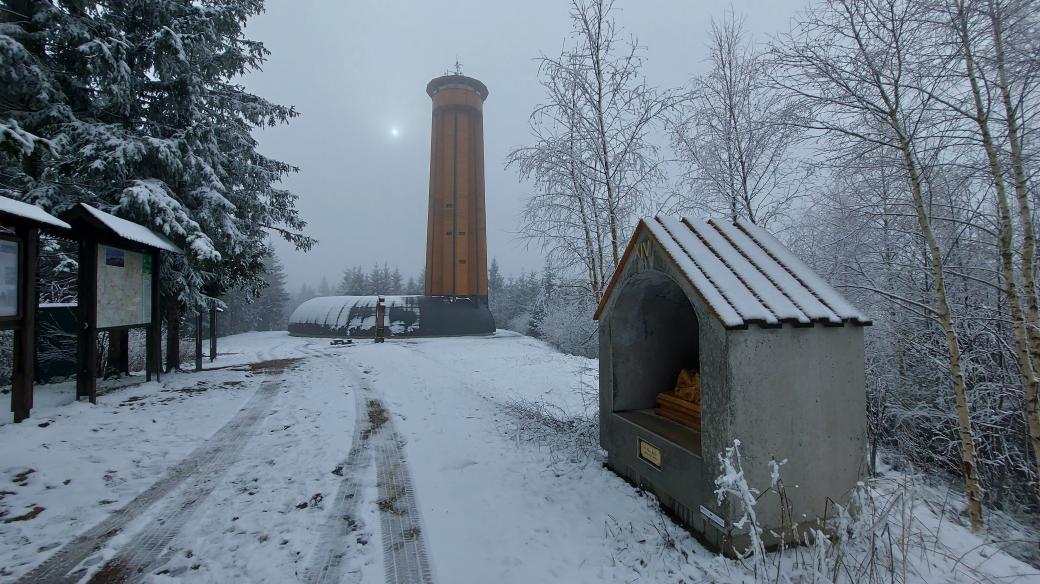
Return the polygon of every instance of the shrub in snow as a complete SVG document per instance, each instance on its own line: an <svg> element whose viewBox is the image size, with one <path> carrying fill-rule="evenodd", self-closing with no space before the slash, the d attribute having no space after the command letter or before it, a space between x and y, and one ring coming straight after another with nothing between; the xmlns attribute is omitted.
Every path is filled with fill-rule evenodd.
<svg viewBox="0 0 1040 584"><path fill-rule="evenodd" d="M600 454L599 441L598 388L598 373L591 367L583 366L578 369L579 380L575 391L577 400L567 399L562 401L576 405L565 408L557 403L544 400L514 399L506 402L504 408L516 419L515 434L517 441L528 441L547 446L554 461L576 463L583 465Z"/></svg>
<svg viewBox="0 0 1040 584"><path fill-rule="evenodd" d="M969 532L963 522L961 510L950 505L949 493L940 493L922 485L910 474L893 477L876 477L858 484L848 496L848 504L843 506L833 501L821 502L832 509L827 520L799 531L795 512L785 494L781 468L786 461L769 460L770 484L764 492L747 483L740 452L740 441L736 440L719 458L719 474L716 480L718 502L728 501L740 516L732 526L748 532L750 540L747 549L734 551L756 582L795 582L836 583L883 582L897 584L943 581L992 581L986 570L992 555L1015 543L990 541L989 545ZM779 532L765 532L757 522L756 509L770 493L775 494L781 509L782 524ZM769 536L774 551L767 553L764 536Z"/></svg>
<svg viewBox="0 0 1040 584"><path fill-rule="evenodd" d="M12 377L13 367L13 331L0 331L0 384L6 387L10 386Z"/></svg>
<svg viewBox="0 0 1040 584"><path fill-rule="evenodd" d="M744 473L740 452L740 440L733 440L733 447L728 447L723 454L719 454L720 472L715 481L717 501L720 505L728 501L740 512L740 518L733 523L733 527L740 530L746 530L750 538L750 546L746 551L736 551L740 557L751 560L756 578L766 573L765 559L766 552L762 537L762 529L757 521L755 506L760 492L748 485ZM779 482L779 466L772 469L775 473L773 483Z"/></svg>

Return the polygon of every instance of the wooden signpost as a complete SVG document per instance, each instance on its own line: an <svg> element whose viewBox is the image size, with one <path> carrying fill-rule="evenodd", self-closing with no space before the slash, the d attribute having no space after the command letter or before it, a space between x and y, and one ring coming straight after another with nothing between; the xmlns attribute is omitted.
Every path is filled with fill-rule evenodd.
<svg viewBox="0 0 1040 584"><path fill-rule="evenodd" d="M11 406L15 423L29 418L33 402L34 366L36 315L38 301L36 285L38 254L38 239L40 228L62 232L68 229L69 225L34 206L0 196L0 225L8 230L0 234L0 330L14 330Z"/></svg>
<svg viewBox="0 0 1040 584"><path fill-rule="evenodd" d="M215 360L217 355L217 314L218 310L215 306L211 306L209 317L209 358L212 363Z"/></svg>
<svg viewBox="0 0 1040 584"><path fill-rule="evenodd" d="M202 339L202 327L203 319L201 310L196 310L195 329L195 371L201 371L203 367L202 363L203 361L202 348L203 344Z"/></svg>
<svg viewBox="0 0 1040 584"><path fill-rule="evenodd" d="M79 241L79 307L82 325L78 338L77 363L77 399L84 397L96 404L98 368L98 332L104 331L127 338L129 329L146 328L146 379L159 379L162 362L161 352L160 279L162 252L183 253L180 249L166 238L140 225L101 211L81 203L63 215Z"/></svg>
<svg viewBox="0 0 1040 584"><path fill-rule="evenodd" d="M385 317L385 297L381 296L378 296L375 311L375 317L376 321L374 337L374 343L383 343L385 336L385 329L384 325Z"/></svg>

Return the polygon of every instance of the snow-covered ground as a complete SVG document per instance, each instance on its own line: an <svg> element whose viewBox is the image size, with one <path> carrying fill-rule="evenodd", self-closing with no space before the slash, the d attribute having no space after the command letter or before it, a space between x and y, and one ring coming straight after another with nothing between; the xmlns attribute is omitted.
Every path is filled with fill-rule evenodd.
<svg viewBox="0 0 1040 584"><path fill-rule="evenodd" d="M595 361L562 355L538 341L502 331L491 337L413 340L333 346L326 340L293 338L283 333L253 333L221 339L221 357L203 373L181 373L100 396L97 406L81 403L34 410L32 420L0 427L0 581L45 581L71 571L73 581L303 582L725 582L754 580L744 565L709 553L662 515L653 501L602 467L596 457L560 456L552 444L527 441L527 427L507 407L513 400L544 401L574 413L584 408L581 387L596 387ZM1037 571L980 542L948 521L933 528L955 543L949 548L966 555L959 569L939 554L933 565L911 567L909 581L1035 581Z"/></svg>

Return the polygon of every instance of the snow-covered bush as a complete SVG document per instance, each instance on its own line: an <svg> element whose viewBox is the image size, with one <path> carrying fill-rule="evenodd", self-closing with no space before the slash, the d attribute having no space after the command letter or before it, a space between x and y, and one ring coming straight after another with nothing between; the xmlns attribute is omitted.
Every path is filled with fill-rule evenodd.
<svg viewBox="0 0 1040 584"><path fill-rule="evenodd" d="M569 461L582 463L589 459L590 455L598 450L599 423L597 415L587 412L575 414L571 413L557 405L542 401L522 400L513 400L505 403L505 410L517 420L515 431L517 440L536 442L547 447L554 460L561 458Z"/></svg>
<svg viewBox="0 0 1040 584"><path fill-rule="evenodd" d="M750 539L750 546L746 551L736 550L739 557L750 559L756 579L766 574L766 551L762 536L763 531L757 520L755 508L760 492L747 484L745 476L740 451L740 440L733 440L733 446L726 448L725 453L719 455L720 473L715 479L717 503L722 504L728 499L740 513L740 518L732 524L737 530L746 530ZM773 485L779 481L778 474L774 474ZM778 468L773 466L772 471L778 473Z"/></svg>
<svg viewBox="0 0 1040 584"><path fill-rule="evenodd" d="M146 342L147 330L138 328L136 329L131 329L128 336L129 340L128 349L129 368L131 372L144 371L146 364Z"/></svg>
<svg viewBox="0 0 1040 584"><path fill-rule="evenodd" d="M600 451L599 442L598 386L596 382L598 375L590 366L582 365L577 372L578 382L574 390L575 394L560 401L574 405L566 408L557 403L544 400L514 399L504 403L505 410L514 417L516 423L514 431L517 441L529 441L548 448L552 461L583 465L599 457Z"/></svg>
<svg viewBox="0 0 1040 584"><path fill-rule="evenodd" d="M44 320L39 323L37 335L37 360L42 365L76 362L77 336L74 332L63 331L54 321Z"/></svg>
<svg viewBox="0 0 1040 584"><path fill-rule="evenodd" d="M592 318L596 308L584 290L570 289L558 289L554 295L544 299L537 323L534 328L535 335L563 352L593 358L598 352L598 325Z"/></svg>
<svg viewBox="0 0 1040 584"><path fill-rule="evenodd" d="M718 502L728 499L740 517L732 526L748 533L750 541L748 548L732 550L757 582L804 582L846 584L877 582L896 584L938 581L988 581L982 568L996 549L1008 550L1016 541L999 541L991 534L988 542L979 540L968 532L963 514L963 503L953 504L950 493L941 493L921 483L917 476L909 473L879 476L860 483L849 493L847 506L830 501L828 517L817 524L799 528L792 518L798 516L785 495L781 471L784 461L769 460L771 484L761 490L747 483L740 453L740 441L736 440L719 458L719 474L716 479ZM757 521L756 506L763 504L765 494L775 494L784 520L778 531L765 531ZM1004 532L1011 538L1018 536L1012 528ZM769 546L775 548L767 553L766 536L771 536Z"/></svg>
<svg viewBox="0 0 1040 584"><path fill-rule="evenodd" d="M13 331L0 331L0 385L9 386L12 382L11 380L13 372Z"/></svg>

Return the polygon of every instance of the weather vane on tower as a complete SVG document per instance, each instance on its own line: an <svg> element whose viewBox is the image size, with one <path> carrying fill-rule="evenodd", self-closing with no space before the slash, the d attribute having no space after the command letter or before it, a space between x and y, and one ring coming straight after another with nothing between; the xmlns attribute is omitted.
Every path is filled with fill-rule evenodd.
<svg viewBox="0 0 1040 584"><path fill-rule="evenodd" d="M454 73L450 68L445 70L444 74L445 76L454 75L462 75L462 64L459 60L458 56L456 56L456 60L454 64Z"/></svg>

